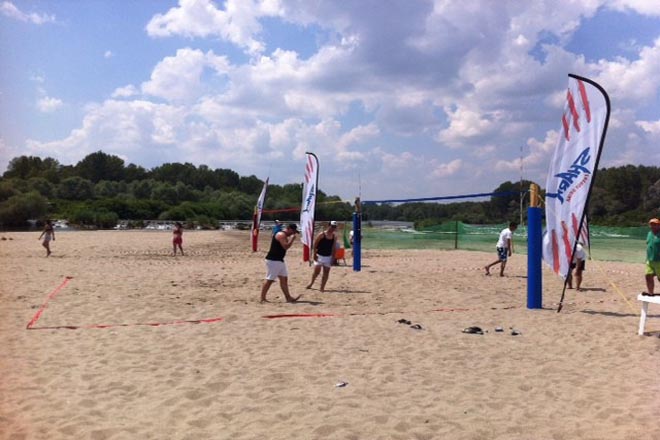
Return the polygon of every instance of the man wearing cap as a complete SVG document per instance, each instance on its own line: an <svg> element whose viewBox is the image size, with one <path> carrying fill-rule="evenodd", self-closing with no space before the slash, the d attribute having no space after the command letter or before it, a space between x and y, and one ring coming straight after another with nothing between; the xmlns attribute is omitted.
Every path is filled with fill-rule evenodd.
<svg viewBox="0 0 660 440"><path fill-rule="evenodd" d="M300 297L300 295L294 298L290 295L288 285L288 272L284 259L286 252L292 245L295 240L295 235L298 233L296 224L289 224L286 228L278 232L272 237L269 251L266 256L267 275L261 291L261 303L267 302L266 297L268 290L276 279L279 279L281 288L287 302L292 303L296 302Z"/></svg>
<svg viewBox="0 0 660 440"><path fill-rule="evenodd" d="M658 276L660 280L660 219L656 218L652 218L649 222L650 231L647 236L647 250L646 267L645 276L648 295L654 295L654 278Z"/></svg>
<svg viewBox="0 0 660 440"><path fill-rule="evenodd" d="M310 290L323 267L323 272L320 289L323 294L333 262L337 237L336 233L337 225L337 221L331 221L328 225L327 229L320 233L316 238L314 242L313 249L314 268L311 281L307 287Z"/></svg>

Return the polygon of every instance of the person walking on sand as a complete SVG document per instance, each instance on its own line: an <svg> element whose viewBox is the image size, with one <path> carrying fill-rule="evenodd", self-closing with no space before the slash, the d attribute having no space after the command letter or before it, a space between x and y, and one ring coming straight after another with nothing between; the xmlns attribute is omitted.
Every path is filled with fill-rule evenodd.
<svg viewBox="0 0 660 440"><path fill-rule="evenodd" d="M301 295L294 297L290 296L288 285L288 272L284 259L287 251L293 244L295 240L295 235L298 233L296 224L290 224L285 228L278 232L272 237L269 251L265 258L267 270L267 274L261 290L261 294L260 303L268 302L266 298L269 289L276 279L279 279L281 289L287 302L294 303L299 299Z"/></svg>
<svg viewBox="0 0 660 440"><path fill-rule="evenodd" d="M282 230L283 226L279 220L275 220L275 223L273 229L273 236L275 235Z"/></svg>
<svg viewBox="0 0 660 440"><path fill-rule="evenodd" d="M585 268L586 252L583 247L582 243L578 242L576 246L575 253L571 264L570 265L567 281L568 289L573 289L573 285L572 281L574 276L576 283L576 290L581 292L581 285ZM575 270L575 276L572 275Z"/></svg>
<svg viewBox="0 0 660 440"><path fill-rule="evenodd" d="M47 253L46 255L47 257L51 254L50 245L50 240L55 241L55 237L54 228L50 219L48 219L45 223L43 232L41 234L38 239L40 240L43 236L42 246L46 249Z"/></svg>
<svg viewBox="0 0 660 440"><path fill-rule="evenodd" d="M503 277L508 257L512 256L512 236L517 228L517 222L511 222L508 228L503 229L500 233L496 247L499 259L484 267L486 275L490 275L490 268L495 265L500 264L500 276Z"/></svg>
<svg viewBox="0 0 660 440"><path fill-rule="evenodd" d="M182 242L183 228L182 223L176 221L173 231L173 256L176 256L177 252L177 247L183 257L184 253L182 246Z"/></svg>
<svg viewBox="0 0 660 440"><path fill-rule="evenodd" d="M652 296L654 295L654 280L657 276L660 281L660 219L656 218L652 218L649 222L650 231L648 232L646 242L647 246L646 251L646 267L645 276L647 291L645 294Z"/></svg>
<svg viewBox="0 0 660 440"><path fill-rule="evenodd" d="M306 288L310 290L322 268L323 272L320 289L323 294L329 276L330 270L332 266L336 248L337 236L336 232L337 226L337 221L331 221L326 230L322 231L316 238L313 245L313 253L314 267L311 281Z"/></svg>

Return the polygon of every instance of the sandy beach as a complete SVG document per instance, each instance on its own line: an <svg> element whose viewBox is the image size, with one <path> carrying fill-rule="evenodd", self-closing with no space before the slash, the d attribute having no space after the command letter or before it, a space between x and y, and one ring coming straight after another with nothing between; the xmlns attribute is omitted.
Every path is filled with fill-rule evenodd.
<svg viewBox="0 0 660 440"><path fill-rule="evenodd" d="M588 262L582 292L568 290L563 312L555 313L563 282L544 267L543 310L526 309L526 255L513 254L504 277L484 275L482 267L496 258L495 252L370 250L366 242L361 273L348 266L333 267L325 293L304 289L312 275L298 242L287 256L292 294L304 294L298 304L286 304L277 284L272 286L267 304L258 303L269 233L263 231L259 252L251 253L248 231L185 231L183 256L171 257L171 232L120 231L58 232L48 259L36 233L0 233L0 369L0 439L516 439L605 439L660 440L660 306L651 305L646 337L637 335L640 307L635 296L644 289L643 264ZM484 335L462 333L469 325L482 327Z"/></svg>

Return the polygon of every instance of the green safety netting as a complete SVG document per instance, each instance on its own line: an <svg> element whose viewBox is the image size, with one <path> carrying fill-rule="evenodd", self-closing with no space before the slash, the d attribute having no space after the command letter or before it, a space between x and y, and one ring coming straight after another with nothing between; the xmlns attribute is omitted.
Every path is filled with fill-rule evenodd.
<svg viewBox="0 0 660 440"><path fill-rule="evenodd" d="M471 225L460 222L450 222L416 230L409 228L392 228L388 229L363 227L363 235L362 248L366 250L371 249L455 249L494 252L496 244L500 231L508 225L503 224L495 225ZM645 262L645 239L649 229L645 227L606 227L590 225L591 239L591 257L595 260L641 263ZM519 226L514 235L514 252L527 254L527 230L525 226Z"/></svg>

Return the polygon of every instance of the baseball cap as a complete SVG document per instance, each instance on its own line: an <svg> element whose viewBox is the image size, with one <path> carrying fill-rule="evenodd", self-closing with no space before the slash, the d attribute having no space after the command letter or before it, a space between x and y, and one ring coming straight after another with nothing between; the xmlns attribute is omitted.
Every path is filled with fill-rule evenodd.
<svg viewBox="0 0 660 440"><path fill-rule="evenodd" d="M290 229L297 233L298 231L297 225L292 223L293 224L289 224L288 227Z"/></svg>
<svg viewBox="0 0 660 440"><path fill-rule="evenodd" d="M660 219L657 218L653 218L649 220L649 224L660 224Z"/></svg>
<svg viewBox="0 0 660 440"><path fill-rule="evenodd" d="M330 221L330 226L335 227L337 226L337 222L335 221Z"/></svg>

